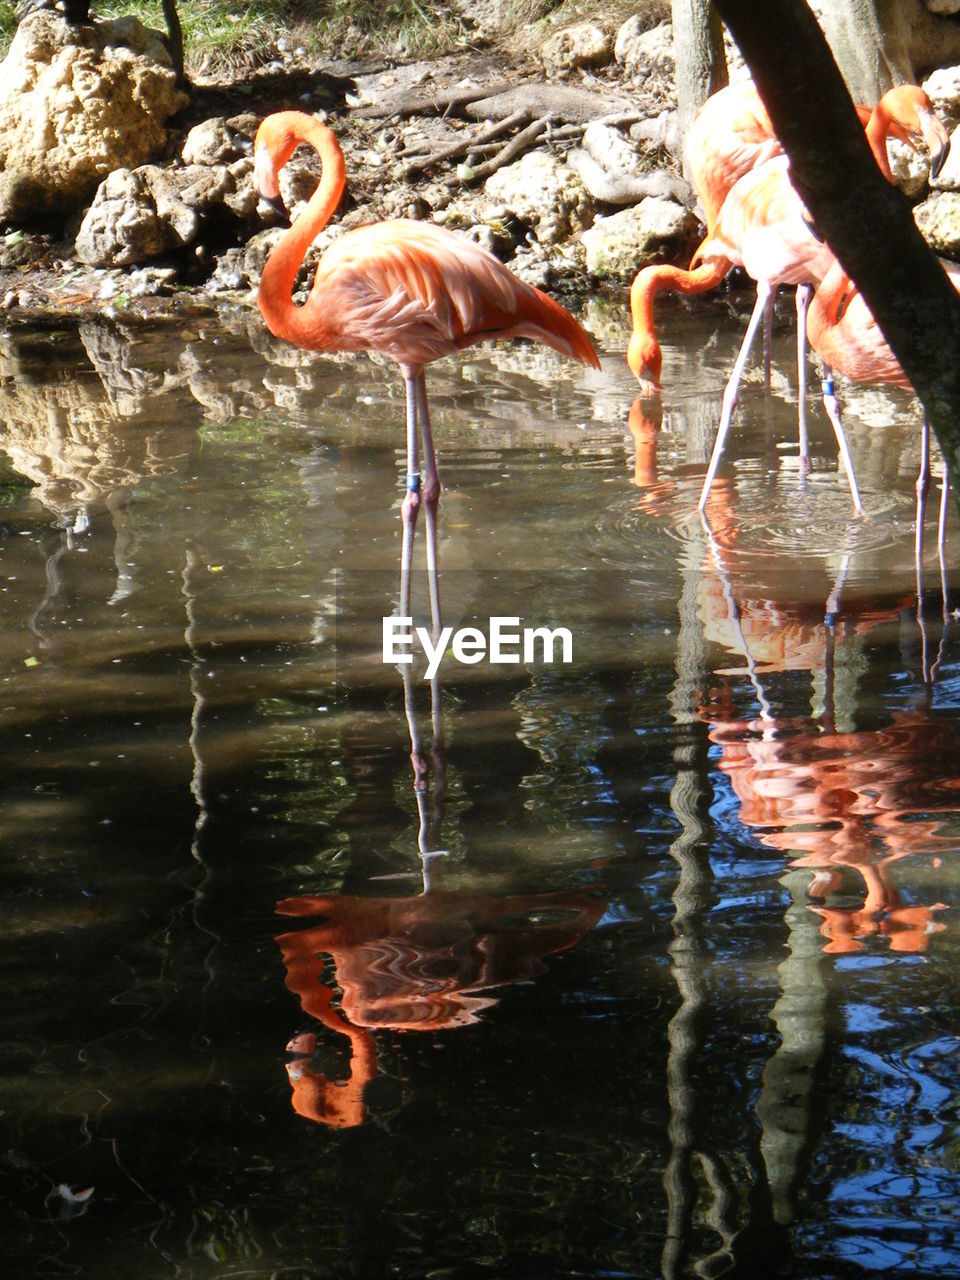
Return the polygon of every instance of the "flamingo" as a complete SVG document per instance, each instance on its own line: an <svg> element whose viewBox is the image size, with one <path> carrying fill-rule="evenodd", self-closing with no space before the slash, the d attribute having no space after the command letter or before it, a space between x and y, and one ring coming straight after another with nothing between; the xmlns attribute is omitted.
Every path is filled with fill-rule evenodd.
<svg viewBox="0 0 960 1280"><path fill-rule="evenodd" d="M346 182L344 156L333 132L316 118L291 110L269 115L259 126L255 141L255 187L267 201L279 198L278 174L301 141L314 146L322 160L321 181L307 205L277 245L264 266L257 301L268 328L277 336L309 350L375 350L400 364L406 391L407 461L406 492L402 506L404 536L402 562L408 572L412 557L412 541L421 500L426 508L428 569L436 560L436 513L440 490L430 423L424 371L427 363L487 339L526 337L599 369L599 360L588 335L574 318L553 299L515 277L498 259L471 241L432 224L400 219L383 221L349 231L328 248L321 259L308 300L300 307L291 298L296 277L312 240L328 222L337 206ZM423 443L424 474L421 484L417 424Z"/></svg>
<svg viewBox="0 0 960 1280"><path fill-rule="evenodd" d="M913 391L913 387L893 353L863 297L839 262L835 262L815 292L807 315L807 335L811 345L824 363L823 402L827 414L840 431L840 413L832 377L834 370L856 381L885 383ZM918 613L922 606L922 566L925 499L929 483L929 421L924 411L921 436L921 464L916 483L917 502L915 540L918 600ZM949 494L949 477L944 459L938 527L938 553L942 574L945 567L945 536ZM941 259L941 263L955 289L960 290L960 265Z"/></svg>
<svg viewBox="0 0 960 1280"><path fill-rule="evenodd" d="M797 284L800 433L800 459L806 459L804 330L810 285L818 283L833 262L833 254L813 235L805 221L802 203L790 184L788 157L776 153L740 174L720 200L724 182L716 183L703 199L708 218L708 236L693 257L689 271L667 266L647 267L637 275L630 292L634 328L627 356L630 367L646 389L659 387L663 358L653 325L653 299L663 289L695 294L715 287L733 265L741 265L758 283L758 298L725 392L717 438L698 506L703 510L717 467L735 404L738 385L761 315L771 316L774 292L780 283ZM949 146L949 136L934 115L927 96L918 86L904 85L889 91L868 116L865 127L867 138L882 173L892 181L886 150L887 137L896 136L917 150L921 137L928 147L933 175L941 171ZM753 149L741 147L739 164L766 154L759 136L765 112L753 115ZM842 431L837 436L855 508L863 510ZM729 176L736 168L728 157L720 172ZM744 90L740 95L748 103L751 96ZM858 108L862 121L866 109Z"/></svg>
<svg viewBox="0 0 960 1280"><path fill-rule="evenodd" d="M711 95L701 107L692 123L686 143L687 171L700 199L707 231L704 243L710 240L725 199L736 182L755 167L784 153L762 100L752 80L729 85ZM663 360L653 326L653 298L660 290L693 294L715 288L733 266L716 259L711 266L685 272L673 266L655 266L643 269L636 277L631 295L634 330L627 361L647 394L658 389ZM868 108L855 108L865 126L872 115ZM890 120L887 128L898 136L903 135L897 122ZM874 127L880 133L882 116ZM884 145L882 164L887 164Z"/></svg>

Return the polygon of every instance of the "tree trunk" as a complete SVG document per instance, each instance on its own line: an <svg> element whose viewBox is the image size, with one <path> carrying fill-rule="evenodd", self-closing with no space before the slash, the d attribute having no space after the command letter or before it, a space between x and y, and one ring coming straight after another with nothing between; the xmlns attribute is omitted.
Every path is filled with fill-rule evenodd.
<svg viewBox="0 0 960 1280"><path fill-rule="evenodd" d="M178 86L185 87L183 35L175 0L162 0L162 8L167 28L167 45L176 74Z"/></svg>
<svg viewBox="0 0 960 1280"><path fill-rule="evenodd" d="M881 176L821 30L804 0L766 0L764 23L757 22L755 0L714 0L753 73L775 129L791 160L791 179L823 234L860 291L925 407L947 463L954 494L960 490L960 297L917 229L904 196Z"/></svg>
<svg viewBox="0 0 960 1280"><path fill-rule="evenodd" d="M943 65L960 55L960 23L930 13L920 0L823 0L822 13L823 27L834 56L855 101L873 106L889 88L897 84L915 82L935 65Z"/></svg>
<svg viewBox="0 0 960 1280"><path fill-rule="evenodd" d="M720 15L710 0L672 0L672 18L675 59L678 110L681 138L685 138L695 114L706 98L729 83L723 40L723 30Z"/></svg>

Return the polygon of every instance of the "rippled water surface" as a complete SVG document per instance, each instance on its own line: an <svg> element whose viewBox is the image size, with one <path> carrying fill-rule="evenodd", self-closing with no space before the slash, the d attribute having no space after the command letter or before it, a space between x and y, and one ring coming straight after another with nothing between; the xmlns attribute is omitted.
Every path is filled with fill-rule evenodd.
<svg viewBox="0 0 960 1280"><path fill-rule="evenodd" d="M365 357L311 359L269 341L249 308L150 324L121 317L0 334L0 746L1 764L0 1260L9 1276L172 1277L960 1275L960 860L960 635L952 613L960 583L938 572L931 510L919 611L912 546L919 412L903 393L850 392L847 425L868 515L854 519L824 415L812 393L813 475L799 476L789 302L777 330L771 394L753 370L704 524L695 512L724 382L749 304L731 297L661 307L666 351L663 405L634 403L620 307L585 313L605 356L598 374L531 347L478 348L427 372L441 467L440 580L445 623L487 631L494 615L571 631L572 662L460 663L448 652L434 681L382 659L382 620L397 611L404 396L395 370ZM430 624L419 543L413 621ZM960 545L952 512L947 553Z"/></svg>

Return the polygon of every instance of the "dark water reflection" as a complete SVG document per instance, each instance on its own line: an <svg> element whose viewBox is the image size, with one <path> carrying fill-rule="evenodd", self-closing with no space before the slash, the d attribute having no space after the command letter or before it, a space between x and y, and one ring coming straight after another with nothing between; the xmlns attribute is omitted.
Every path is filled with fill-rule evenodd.
<svg viewBox="0 0 960 1280"><path fill-rule="evenodd" d="M811 407L816 469L802 491L796 465L789 330L777 335L773 397L747 384L737 433L703 525L694 515L725 370L740 335L725 301L666 311L665 403L633 407L618 312L587 315L610 351L600 376L527 349L478 352L430 371L443 479L440 549L445 622L461 628L503 613L574 631L572 665L443 666L434 686L381 661L381 619L397 606L402 396L393 371L366 360L310 360L268 342L247 310L147 327L125 320L2 335L0 511L3 1007L0 1035L4 1273L13 1275L184 1276L950 1275L958 1272L958 925L960 639L931 553L918 617L911 543L918 418L908 396L863 392L849 399L850 439L870 518L854 521L823 418ZM415 620L428 619L426 584L416 581ZM424 736L414 771L407 715Z"/></svg>

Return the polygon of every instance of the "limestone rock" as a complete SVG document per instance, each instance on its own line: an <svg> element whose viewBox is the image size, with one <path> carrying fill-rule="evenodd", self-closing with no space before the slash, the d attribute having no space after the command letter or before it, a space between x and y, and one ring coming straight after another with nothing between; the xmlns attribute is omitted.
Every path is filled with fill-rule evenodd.
<svg viewBox="0 0 960 1280"><path fill-rule="evenodd" d="M641 157L619 131L594 120L584 131L583 146L568 153L566 162L577 173L590 195L598 202L617 205L634 204L648 196L662 196L684 202L693 200L688 183L665 170L645 167Z"/></svg>
<svg viewBox="0 0 960 1280"><path fill-rule="evenodd" d="M255 135L261 118L249 112L231 118L213 117L197 125L187 135L181 152L184 165L230 164L252 154Z"/></svg>
<svg viewBox="0 0 960 1280"><path fill-rule="evenodd" d="M160 36L131 18L71 26L57 13L36 10L21 22L0 72L0 220L15 221L47 215L65 215L82 206L105 175L115 169L135 167L162 153L168 137L163 123L188 102L176 85L176 78Z"/></svg>
<svg viewBox="0 0 960 1280"><path fill-rule="evenodd" d="M950 129L960 121L960 66L950 66L936 70L922 83L922 87L929 97L935 113Z"/></svg>
<svg viewBox="0 0 960 1280"><path fill-rule="evenodd" d="M540 57L548 72L561 74L579 67L593 68L605 65L612 59L614 40L612 34L597 22L584 21L558 31L547 40L540 49Z"/></svg>
<svg viewBox="0 0 960 1280"><path fill-rule="evenodd" d="M587 270L596 278L629 282L641 267L660 261L676 261L688 257L696 243L699 224L693 213L675 202L657 197L649 197L637 205L596 221L581 238L585 250Z"/></svg>
<svg viewBox="0 0 960 1280"><path fill-rule="evenodd" d="M926 193L930 182L930 170L929 161L925 153L918 153L910 146L892 137L887 144L888 160L895 183L910 199L915 199Z"/></svg>
<svg viewBox="0 0 960 1280"><path fill-rule="evenodd" d="M634 15L621 26L617 35L614 48L615 59L628 75L655 73L672 80L675 73L675 60L673 50L672 25L668 21L648 29L639 15Z"/></svg>
<svg viewBox="0 0 960 1280"><path fill-rule="evenodd" d="M545 150L535 150L526 153L522 158L492 174L485 183L484 192L498 211L504 209L533 230L541 244L557 244L568 235L578 233L590 225L594 216L594 207L580 180L563 160ZM484 218L488 220L496 216L492 207Z"/></svg>
<svg viewBox="0 0 960 1280"><path fill-rule="evenodd" d="M930 179L930 185L934 190L955 191L960 190L960 135L960 129L954 129L951 135L951 145L949 153L943 168L938 176Z"/></svg>
<svg viewBox="0 0 960 1280"><path fill-rule="evenodd" d="M166 253L175 252L196 242L213 219L225 217L226 199L237 191L235 178L227 166L187 166L180 169L164 170L152 164L134 170L122 169L115 171L102 183L90 208L84 218L77 237L76 252L81 261L91 265L123 266L142 262Z"/></svg>
<svg viewBox="0 0 960 1280"><path fill-rule="evenodd" d="M925 239L938 254L956 260L960 260L960 193L951 191L934 194L914 209L914 218Z"/></svg>

